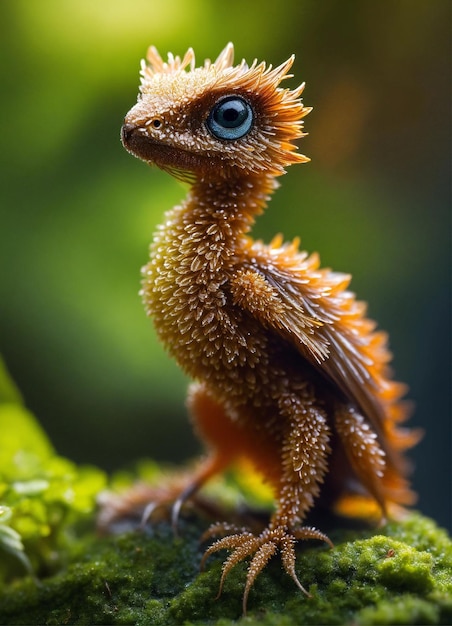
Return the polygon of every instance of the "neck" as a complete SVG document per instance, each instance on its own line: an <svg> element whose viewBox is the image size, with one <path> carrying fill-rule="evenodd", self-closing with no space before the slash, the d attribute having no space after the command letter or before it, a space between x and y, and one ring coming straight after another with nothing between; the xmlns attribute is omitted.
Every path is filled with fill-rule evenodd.
<svg viewBox="0 0 452 626"><path fill-rule="evenodd" d="M231 180L203 179L195 182L182 208L183 219L185 223L192 222L193 226L200 226L206 224L208 232L214 232L214 228L208 228L215 224L222 230L221 226L224 225L224 230L229 232L233 238L240 238L250 230L257 216L263 212L271 194L278 184L272 176L260 177L245 177ZM210 238L206 232L206 241Z"/></svg>

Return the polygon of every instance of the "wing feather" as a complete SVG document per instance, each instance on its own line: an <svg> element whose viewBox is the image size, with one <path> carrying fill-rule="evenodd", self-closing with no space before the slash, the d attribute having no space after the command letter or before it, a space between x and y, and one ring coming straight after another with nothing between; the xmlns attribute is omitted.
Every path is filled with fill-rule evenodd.
<svg viewBox="0 0 452 626"><path fill-rule="evenodd" d="M384 439L384 423L386 416L385 399L387 395L387 363L391 358L383 333L374 331L375 323L365 317L365 304L356 300L348 288L350 276L319 268L319 260L316 254L310 256L297 250L298 242L282 245L279 236L268 247L261 243L249 241L248 260L233 279L231 285L234 300L268 327L293 344L312 366L339 389L346 397L366 415L377 433Z"/></svg>

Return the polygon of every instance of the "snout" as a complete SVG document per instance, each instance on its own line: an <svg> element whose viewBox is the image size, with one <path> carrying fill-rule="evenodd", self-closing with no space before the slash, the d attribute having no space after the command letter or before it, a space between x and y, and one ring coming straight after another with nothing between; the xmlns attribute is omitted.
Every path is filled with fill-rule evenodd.
<svg viewBox="0 0 452 626"><path fill-rule="evenodd" d="M126 122L125 121L121 128L121 141L125 148L128 148L129 146L130 141L133 135L136 130L136 126L133 124Z"/></svg>

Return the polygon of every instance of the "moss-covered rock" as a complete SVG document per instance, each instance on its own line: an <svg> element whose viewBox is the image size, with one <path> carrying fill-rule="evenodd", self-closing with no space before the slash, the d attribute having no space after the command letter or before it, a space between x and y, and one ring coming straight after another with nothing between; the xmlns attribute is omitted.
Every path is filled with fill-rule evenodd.
<svg viewBox="0 0 452 626"><path fill-rule="evenodd" d="M59 573L37 583L30 577L9 585L0 595L0 624L216 624L224 626L235 619L244 624L259 623L268 625L325 624L452 624L452 544L444 531L438 529L433 522L414 513L405 522L389 524L376 532L360 531L351 536L351 531L333 532L336 545L333 551L321 546L311 547L301 546L297 562L299 577L308 587L312 597L308 599L299 592L275 559L258 578L250 596L248 617L241 619L241 603L245 572L244 564L238 565L228 577L222 596L216 600L221 567L221 557L211 558L205 572L199 574L199 564L202 552L198 539L201 531L198 520L188 519L181 523L181 538L175 538L169 526L163 522L148 532L132 532L108 538L89 535L77 544L66 567Z"/></svg>

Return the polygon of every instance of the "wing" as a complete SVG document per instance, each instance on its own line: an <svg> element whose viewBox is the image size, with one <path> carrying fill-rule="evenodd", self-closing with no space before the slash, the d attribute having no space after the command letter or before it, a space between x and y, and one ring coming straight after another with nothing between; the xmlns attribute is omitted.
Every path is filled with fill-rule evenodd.
<svg viewBox="0 0 452 626"><path fill-rule="evenodd" d="M384 442L383 423L387 417L387 407L405 393L405 386L388 379L388 362L391 356L386 347L387 339L385 333L374 331L375 323L365 317L366 304L356 300L353 294L347 289L350 279L348 275L336 273L326 269L320 269L318 256L298 252L298 242L282 245L281 237L276 237L268 247L259 242L248 241L247 260L231 281L231 289L234 302L244 308L268 328L275 331L295 346L306 360L327 379L335 384L350 401L365 414Z"/></svg>

